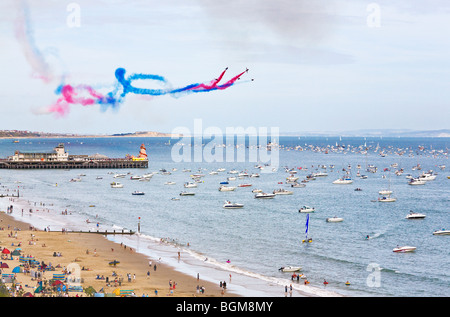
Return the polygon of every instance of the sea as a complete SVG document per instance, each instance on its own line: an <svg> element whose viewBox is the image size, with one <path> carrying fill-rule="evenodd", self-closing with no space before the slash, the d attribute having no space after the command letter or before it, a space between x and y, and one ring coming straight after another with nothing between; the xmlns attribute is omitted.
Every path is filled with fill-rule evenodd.
<svg viewBox="0 0 450 317"><path fill-rule="evenodd" d="M10 139L0 140L0 157L5 158L17 151L48 152L62 142L69 154L86 155L102 154L112 158L123 158L127 155L137 156L141 145L145 146L149 161L148 169L74 169L16 170L0 169L0 194L9 195L19 193L20 199L0 198L0 211L6 211L9 205L14 204L12 216L44 230L132 230L138 232L133 235L109 235L108 239L128 246L148 256L155 262L163 262L182 272L216 283L226 280L228 290L243 296L271 296L437 297L450 295L450 277L449 236L432 235L434 231L450 227L450 185L448 161L449 138L339 137L280 136L268 152L265 144L256 145L248 138L231 141L203 138L200 142L183 140L187 155L180 159L178 146L182 140L174 138L105 137L91 138L27 138L14 142ZM416 177L431 170L438 176L420 186L409 186L407 176ZM281 188L293 191L292 195L276 195L274 199L255 199L254 188L269 193ZM271 161L260 162L249 154L255 149L264 150L273 157ZM379 202L379 190L390 189L396 202ZM278 269L287 266L300 266L299 279ZM307 186L293 189L286 178L292 174ZM340 186L332 181L349 174L354 183ZM398 246L415 246L415 252L400 253L392 252ZM223 209L225 200L245 205L240 209ZM233 191L219 192L220 182L227 182L237 188ZM424 219L405 219L411 210L427 215ZM201 174L196 188L184 188L185 182L194 182L193 174ZM149 181L132 180L130 176L154 173ZM310 206L316 210L312 213L299 213L301 206ZM343 217L343 222L327 222L327 217ZM124 188L110 188L113 181L122 183ZM182 191L196 192L194 196L179 196ZM316 172L326 172L327 176L310 178ZM216 159L206 158L205 150L215 155ZM113 178L116 173L126 174L125 178ZM131 195L135 191L142 191L145 195ZM260 177L239 176L236 172ZM237 186L241 184L252 184L246 188ZM292 293L284 290L292 285ZM238 150L245 154L238 158ZM73 183L74 177L82 180Z"/></svg>

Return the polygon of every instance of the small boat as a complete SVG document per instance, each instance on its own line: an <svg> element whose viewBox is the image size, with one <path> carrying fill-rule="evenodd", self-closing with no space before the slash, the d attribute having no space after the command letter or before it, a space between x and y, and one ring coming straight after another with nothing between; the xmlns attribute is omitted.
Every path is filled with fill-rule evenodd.
<svg viewBox="0 0 450 317"><path fill-rule="evenodd" d="M239 184L238 187L251 187L252 185L253 184L245 183L243 184Z"/></svg>
<svg viewBox="0 0 450 317"><path fill-rule="evenodd" d="M310 213L315 212L315 208L307 206L302 206L299 210L300 213Z"/></svg>
<svg viewBox="0 0 450 317"><path fill-rule="evenodd" d="M165 185L175 185L176 183L172 181L168 181L170 182L166 182Z"/></svg>
<svg viewBox="0 0 450 317"><path fill-rule="evenodd" d="M143 178L140 176L134 175L129 178L132 180L139 180Z"/></svg>
<svg viewBox="0 0 450 317"><path fill-rule="evenodd" d="M255 196L256 199L271 199L275 198L276 195L274 194L259 192L261 193L257 193Z"/></svg>
<svg viewBox="0 0 450 317"><path fill-rule="evenodd" d="M219 185L226 185L230 183L228 181L224 181L219 183L221 184Z"/></svg>
<svg viewBox="0 0 450 317"><path fill-rule="evenodd" d="M279 268L279 271L286 272L296 272L301 271L302 267L296 266L286 266Z"/></svg>
<svg viewBox="0 0 450 317"><path fill-rule="evenodd" d="M104 178L99 176L95 178L98 180L102 179Z"/></svg>
<svg viewBox="0 0 450 317"><path fill-rule="evenodd" d="M174 197L170 199L173 201L178 201L181 199L177 197Z"/></svg>
<svg viewBox="0 0 450 317"><path fill-rule="evenodd" d="M181 196L193 196L196 194L193 192L186 192L184 191L179 194Z"/></svg>
<svg viewBox="0 0 450 317"><path fill-rule="evenodd" d="M347 177L345 178L340 178L332 182L334 184L349 184L353 183L353 180L351 178L347 178Z"/></svg>
<svg viewBox="0 0 450 317"><path fill-rule="evenodd" d="M233 191L237 188L233 186L227 186L223 185L221 186L220 186L218 190L222 192L227 191Z"/></svg>
<svg viewBox="0 0 450 317"><path fill-rule="evenodd" d="M380 198L378 198L378 202L395 202L396 200L396 198L392 197L389 196L391 195L386 195L388 196L384 196Z"/></svg>
<svg viewBox="0 0 450 317"><path fill-rule="evenodd" d="M328 176L328 174L324 172L319 172L311 174L314 176L312 177L323 177Z"/></svg>
<svg viewBox="0 0 450 317"><path fill-rule="evenodd" d="M362 191L362 189L360 188L355 188L354 192L355 191Z"/></svg>
<svg viewBox="0 0 450 317"><path fill-rule="evenodd" d="M72 182L81 182L81 178L73 178L69 181Z"/></svg>
<svg viewBox="0 0 450 317"><path fill-rule="evenodd" d="M298 180L300 178L296 176L288 176L290 177L286 177L286 180L289 182L294 182Z"/></svg>
<svg viewBox="0 0 450 317"><path fill-rule="evenodd" d="M450 235L450 230L443 229L441 230L437 230L433 232L433 235Z"/></svg>
<svg viewBox="0 0 450 317"><path fill-rule="evenodd" d="M228 177L227 180L230 181L236 180L236 177Z"/></svg>
<svg viewBox="0 0 450 317"><path fill-rule="evenodd" d="M273 194L278 195L292 195L293 193L293 191L291 191L283 189L276 189L278 190L274 190L273 193Z"/></svg>
<svg viewBox="0 0 450 317"><path fill-rule="evenodd" d="M146 193L139 191L135 191L131 194L134 195L143 195Z"/></svg>
<svg viewBox="0 0 450 317"><path fill-rule="evenodd" d="M291 188L301 188L306 187L306 185L302 183L303 184L297 183L293 183L295 184L291 184Z"/></svg>
<svg viewBox="0 0 450 317"><path fill-rule="evenodd" d="M421 180L416 178L412 178L408 183L410 185L425 185L426 183L426 181L425 180Z"/></svg>
<svg viewBox="0 0 450 317"><path fill-rule="evenodd" d="M262 189L254 189L253 188L252 193L262 193Z"/></svg>
<svg viewBox="0 0 450 317"><path fill-rule="evenodd" d="M393 252L403 253L408 252L412 252L416 250L416 247L410 246L397 246L397 247L393 249Z"/></svg>
<svg viewBox="0 0 450 317"><path fill-rule="evenodd" d="M184 184L184 187L187 188L197 188L197 184L196 183L192 183L188 182Z"/></svg>
<svg viewBox="0 0 450 317"><path fill-rule="evenodd" d="M332 218L328 218L327 217L326 222L341 222L345 219L338 217L330 217Z"/></svg>
<svg viewBox="0 0 450 317"><path fill-rule="evenodd" d="M116 174L112 177L117 178L123 178L127 175L125 174Z"/></svg>
<svg viewBox="0 0 450 317"><path fill-rule="evenodd" d="M422 219L426 217L426 215L418 213L413 213L415 212L411 211L410 212L406 217L406 219Z"/></svg>
<svg viewBox="0 0 450 317"><path fill-rule="evenodd" d="M112 188L123 188L123 184L117 182L113 182L110 184Z"/></svg>
<svg viewBox="0 0 450 317"><path fill-rule="evenodd" d="M242 208L245 206L242 204L236 203L232 203L229 201L225 201L225 205L224 203L223 208L228 209L233 209Z"/></svg>

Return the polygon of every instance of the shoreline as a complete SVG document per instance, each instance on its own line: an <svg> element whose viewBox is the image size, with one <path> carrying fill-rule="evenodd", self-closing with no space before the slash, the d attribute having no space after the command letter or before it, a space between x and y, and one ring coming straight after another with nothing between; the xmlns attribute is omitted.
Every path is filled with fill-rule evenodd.
<svg viewBox="0 0 450 317"><path fill-rule="evenodd" d="M20 245L21 254L31 255L39 261L43 261L59 267L52 271L43 272L43 280L52 280L52 274L61 273L69 265L77 265L81 268L82 288L92 286L98 293L102 288L105 293L111 293L117 289L128 290L134 290L135 296L162 297L170 296L179 297L239 297L237 295L221 289L218 284L207 281L179 272L168 265L136 251L132 248L111 241L99 234L50 232L31 228L30 224L16 219L1 211L0 218L0 245L12 251ZM37 285L37 280L33 280L29 274L17 273L17 280L22 286L26 292L33 292ZM11 273L14 267L19 266L19 258L13 255L14 260L2 261L7 263L10 268L2 268L2 273ZM106 282L106 277L111 281L115 278L111 275L114 270L121 279L122 283ZM86 296L86 294L69 292L69 296ZM205 288L204 294L197 292L197 285ZM115 260L121 262L114 267L108 264ZM55 257L54 252L61 252L62 257ZM128 281L127 274L132 274L132 279ZM105 279L96 279L97 275L105 277ZM177 286L170 288L169 282Z"/></svg>

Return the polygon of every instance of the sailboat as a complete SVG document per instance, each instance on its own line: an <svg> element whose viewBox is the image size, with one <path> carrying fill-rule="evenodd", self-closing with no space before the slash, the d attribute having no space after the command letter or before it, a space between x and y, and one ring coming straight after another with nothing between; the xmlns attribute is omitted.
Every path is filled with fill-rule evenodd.
<svg viewBox="0 0 450 317"><path fill-rule="evenodd" d="M311 243L312 241L312 239L310 238L308 239L309 222L309 214L307 214L305 226L305 238L306 239L302 240L302 243L308 242Z"/></svg>
<svg viewBox="0 0 450 317"><path fill-rule="evenodd" d="M378 201L381 202L395 202L397 198L391 197L392 191L390 188L391 182L391 177L390 168L389 171L389 182L388 189L386 190L380 190L379 193L380 195L384 195L382 197L378 198Z"/></svg>

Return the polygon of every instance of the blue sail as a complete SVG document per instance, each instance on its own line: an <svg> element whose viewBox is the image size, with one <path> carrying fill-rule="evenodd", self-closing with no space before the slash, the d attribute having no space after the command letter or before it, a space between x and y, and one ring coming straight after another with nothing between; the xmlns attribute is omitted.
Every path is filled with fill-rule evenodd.
<svg viewBox="0 0 450 317"><path fill-rule="evenodd" d="M305 226L306 228L305 232L306 238L307 239L308 230L309 226L309 214L307 214L306 222Z"/></svg>

